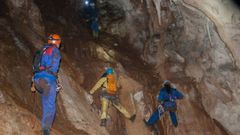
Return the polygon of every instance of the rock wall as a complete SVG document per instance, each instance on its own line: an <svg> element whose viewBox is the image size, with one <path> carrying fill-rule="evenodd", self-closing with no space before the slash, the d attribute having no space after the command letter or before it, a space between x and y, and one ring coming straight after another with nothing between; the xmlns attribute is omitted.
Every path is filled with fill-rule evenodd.
<svg viewBox="0 0 240 135"><path fill-rule="evenodd" d="M15 30L30 43L34 45L35 47L40 48L43 43L43 39L45 39L45 32L44 25L42 21L41 13L40 13L39 9L32 0L20 0L22 1L16 0L6 0L7 5L9 10L9 15L12 20L13 24L13 27L15 27Z"/></svg>
<svg viewBox="0 0 240 135"><path fill-rule="evenodd" d="M139 2L131 1L132 5L132 14L125 13L131 17L126 17L126 22L132 22L137 18L137 22L141 22L141 25L133 25L129 23L129 38L131 43L141 52L141 56L147 63L155 65L155 72L162 78L167 78L172 80L178 84L178 88L182 89L186 95L186 101L181 102L179 113L179 119L182 125L189 125L193 122L195 126L194 129L185 129L181 127L174 131L175 133L180 132L181 134L185 130L194 134L200 133L203 134L220 134L216 125L225 130L230 134L240 134L238 121L239 117L239 90L239 55L238 36L240 32L239 21L239 9L230 1L226 1L214 0L210 1L178 0L171 1L157 0L151 1L143 1ZM197 108L199 109L187 118L183 115L191 110L195 110ZM141 21L139 14L143 15L148 13L148 18ZM201 123L209 123L213 129L205 127ZM207 113L198 114L198 110L202 110ZM174 133L171 130L167 130L168 134ZM201 122L205 116L207 122ZM203 128L197 132L196 127ZM145 10L138 10L146 6ZM182 113L181 106L183 110L188 111ZM132 39L137 39L137 41L131 40ZM137 35L144 35L136 37ZM193 107L188 106L189 104Z"/></svg>

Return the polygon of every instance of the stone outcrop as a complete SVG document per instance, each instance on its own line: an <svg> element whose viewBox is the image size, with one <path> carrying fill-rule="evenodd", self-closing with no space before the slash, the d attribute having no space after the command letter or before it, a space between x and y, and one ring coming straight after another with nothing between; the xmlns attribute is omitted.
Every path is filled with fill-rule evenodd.
<svg viewBox="0 0 240 135"><path fill-rule="evenodd" d="M214 133L219 134L215 129L213 125L217 125L221 124L226 131L231 134L240 134L238 121L239 115L239 102L238 98L239 84L239 70L238 57L239 53L238 38L240 28L238 17L239 9L230 1L221 1L216 0L210 1L178 0L172 1L156 0L146 2L149 16L148 20L142 21L142 24L148 24L149 33L144 36L138 37L138 41L132 43L141 49L142 59L149 63L155 65L156 73L162 78L167 78L173 80L178 84L178 88L182 89L186 95L188 101L180 105L185 110L195 110L186 104L190 104L207 113L189 115L186 119L183 118L186 112L183 115L179 113L180 122L182 120L188 125L193 122L196 127L200 127L203 117L208 118L207 122L202 123L209 123L213 129L207 128L212 131L205 129L198 131L194 128L193 130L182 127L174 131L179 132L184 134L183 130L187 130L193 134L201 133L202 134ZM145 28L138 25L135 29L134 34L129 33L130 39L135 37L134 35L140 35ZM140 6L134 6L132 12L137 12ZM137 43L141 41L145 42L144 46ZM131 20L137 16L132 13ZM166 132L171 135L170 130ZM134 5L141 5L140 2ZM198 105L193 105L196 101ZM130 21L126 19L127 22L132 22ZM134 28L134 26L129 27Z"/></svg>

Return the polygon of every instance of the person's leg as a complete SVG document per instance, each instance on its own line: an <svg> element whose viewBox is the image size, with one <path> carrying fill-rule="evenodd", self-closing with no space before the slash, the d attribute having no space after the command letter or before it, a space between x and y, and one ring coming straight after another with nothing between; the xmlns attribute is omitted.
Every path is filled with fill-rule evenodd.
<svg viewBox="0 0 240 135"><path fill-rule="evenodd" d="M169 111L169 114L173 125L176 127L178 126L178 123L176 113L174 112Z"/></svg>
<svg viewBox="0 0 240 135"><path fill-rule="evenodd" d="M47 96L41 95L42 109L42 113L41 126L42 129L48 128L45 126L45 122L47 118L47 110L48 112L47 103L47 98L48 100Z"/></svg>
<svg viewBox="0 0 240 135"><path fill-rule="evenodd" d="M101 108L101 124L99 125L103 126L106 126L107 115L107 111L109 102L109 100L104 97L102 97L101 100L101 105L102 103Z"/></svg>
<svg viewBox="0 0 240 135"><path fill-rule="evenodd" d="M146 120L146 124L150 126L150 125L154 125L159 119L160 117L164 112L158 108L150 117L148 120L147 122Z"/></svg>
<svg viewBox="0 0 240 135"><path fill-rule="evenodd" d="M42 79L38 78L36 79L34 79L34 81L35 87L38 93L42 94L43 93L43 89L40 84L40 80Z"/></svg>
<svg viewBox="0 0 240 135"><path fill-rule="evenodd" d="M96 31L93 30L92 32L93 34L93 38L96 39L97 39L97 35Z"/></svg>
<svg viewBox="0 0 240 135"><path fill-rule="evenodd" d="M118 102L113 102L114 107L122 113L126 118L130 119L132 115Z"/></svg>
<svg viewBox="0 0 240 135"><path fill-rule="evenodd" d="M42 95L41 93L42 104L43 116L42 114L41 126L43 130L45 129L49 129L48 130L52 127L52 124L54 120L56 109L55 103L56 99L56 81L53 81L45 80L46 86L44 86L44 91Z"/></svg>
<svg viewBox="0 0 240 135"><path fill-rule="evenodd" d="M46 118L46 114L47 106L46 107L47 101L47 96L43 95L43 94L47 92L44 92L46 88L47 84L47 82L41 78L36 78L38 79L34 79L34 82L36 87L38 91L41 95L42 111L41 127L43 129L45 124L44 122Z"/></svg>
<svg viewBox="0 0 240 135"><path fill-rule="evenodd" d="M99 30L97 30L95 36L97 40L99 37Z"/></svg>

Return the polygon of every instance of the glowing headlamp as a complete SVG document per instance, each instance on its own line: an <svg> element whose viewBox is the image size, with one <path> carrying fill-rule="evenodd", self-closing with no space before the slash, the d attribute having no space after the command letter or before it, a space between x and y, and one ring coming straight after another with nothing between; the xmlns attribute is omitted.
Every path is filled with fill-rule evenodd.
<svg viewBox="0 0 240 135"><path fill-rule="evenodd" d="M87 0L85 1L85 5L88 5L89 3L89 1Z"/></svg>

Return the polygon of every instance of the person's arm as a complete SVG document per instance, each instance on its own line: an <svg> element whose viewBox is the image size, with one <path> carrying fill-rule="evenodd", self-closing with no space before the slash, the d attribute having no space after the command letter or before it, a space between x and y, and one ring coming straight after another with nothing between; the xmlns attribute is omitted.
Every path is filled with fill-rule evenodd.
<svg viewBox="0 0 240 135"><path fill-rule="evenodd" d="M107 78L106 77L102 77L94 86L90 91L90 94L94 94L94 92L98 90L107 80Z"/></svg>
<svg viewBox="0 0 240 135"><path fill-rule="evenodd" d="M184 97L184 96L181 92L176 89L174 89L173 97L176 99L183 99Z"/></svg>
<svg viewBox="0 0 240 135"><path fill-rule="evenodd" d="M165 90L163 89L161 89L158 96L158 101L161 102L169 100L169 96L167 95Z"/></svg>
<svg viewBox="0 0 240 135"><path fill-rule="evenodd" d="M53 52L52 56L53 54L52 59L52 64L49 70L55 74L57 73L59 68L61 57L59 49L55 48L54 47Z"/></svg>

